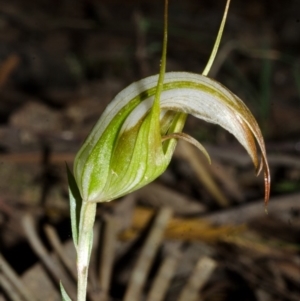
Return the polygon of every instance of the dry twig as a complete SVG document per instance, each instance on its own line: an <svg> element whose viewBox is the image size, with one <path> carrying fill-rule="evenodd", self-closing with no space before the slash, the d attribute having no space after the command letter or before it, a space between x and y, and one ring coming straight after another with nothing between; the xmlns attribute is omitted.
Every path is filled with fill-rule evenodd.
<svg viewBox="0 0 300 301"><path fill-rule="evenodd" d="M156 277L153 282L152 286L150 289L148 296L147 301L159 301L163 300L166 294L173 276L175 272L177 266L182 255L180 251L179 250L175 250L175 251L168 255L165 259L161 265Z"/></svg>
<svg viewBox="0 0 300 301"><path fill-rule="evenodd" d="M163 238L164 231L172 213L169 208L164 208L160 210L160 211L154 221L153 225L141 252L131 276L124 299L126 301L139 300L144 285L153 260Z"/></svg>
<svg viewBox="0 0 300 301"><path fill-rule="evenodd" d="M36 299L19 278L18 276L6 261L4 257L0 253L0 278L1 276L0 282L6 292L11 298L13 300L19 300L19 297L17 296L17 292L27 301L35 301ZM10 288L13 287L12 289Z"/></svg>
<svg viewBox="0 0 300 301"><path fill-rule="evenodd" d="M190 301L201 300L201 297L199 297L200 291L201 289L210 277L212 273L216 266L216 262L210 258L208 257L202 257L198 262L195 268L186 285L183 289L178 299L178 301Z"/></svg>
<svg viewBox="0 0 300 301"><path fill-rule="evenodd" d="M220 207L227 207L231 204L229 202L215 182L208 169L199 158L198 155L192 145L183 142L179 142L175 153L188 162L193 169L195 173L199 180L214 198Z"/></svg>
<svg viewBox="0 0 300 301"><path fill-rule="evenodd" d="M99 269L99 284L101 292L101 300L107 300L109 291L112 273L113 264L114 260L116 239L116 229L115 225L116 221L112 216L106 216L105 218L104 235L102 243L102 247L101 254Z"/></svg>
<svg viewBox="0 0 300 301"><path fill-rule="evenodd" d="M73 278L75 281L77 278L77 274L74 268L74 264L73 263L67 255L66 257L66 252L64 251L63 246L55 230L52 226L48 225L46 225L44 229L47 236L53 249L56 253L59 258Z"/></svg>
<svg viewBox="0 0 300 301"><path fill-rule="evenodd" d="M4 275L0 274L0 287L2 287L3 291L8 295L11 301L23 301L21 297L19 295L15 290L13 286Z"/></svg>
<svg viewBox="0 0 300 301"><path fill-rule="evenodd" d="M63 270L58 267L56 263L54 263L52 259L48 253L36 232L34 225L33 219L29 215L25 215L22 220L22 223L29 242L32 248L43 264L49 272L54 279L58 285L61 281L72 299L75 299L76 295L76 289L75 285L71 282L66 274Z"/></svg>

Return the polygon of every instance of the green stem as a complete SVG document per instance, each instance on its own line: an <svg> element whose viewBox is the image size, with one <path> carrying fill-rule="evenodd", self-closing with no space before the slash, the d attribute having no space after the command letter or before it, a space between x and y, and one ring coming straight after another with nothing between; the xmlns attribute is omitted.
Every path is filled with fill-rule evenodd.
<svg viewBox="0 0 300 301"><path fill-rule="evenodd" d="M224 29L228 12L230 3L230 0L227 0L225 9L221 23L217 36L214 46L209 59L205 68L203 72L202 71L202 75L207 76L210 70L215 58L217 54L218 50L220 44Z"/></svg>
<svg viewBox="0 0 300 301"><path fill-rule="evenodd" d="M90 202L83 202L82 205L80 215L79 236L77 250L77 271L78 275L77 294L77 301L86 301L87 284L88 270L93 240L93 229L95 218L96 212L96 208L97 204Z"/></svg>

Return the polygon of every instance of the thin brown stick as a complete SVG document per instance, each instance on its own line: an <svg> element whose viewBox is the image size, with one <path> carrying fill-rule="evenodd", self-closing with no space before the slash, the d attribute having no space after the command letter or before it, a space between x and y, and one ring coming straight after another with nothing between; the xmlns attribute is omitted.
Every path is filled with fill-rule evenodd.
<svg viewBox="0 0 300 301"><path fill-rule="evenodd" d="M144 285L156 253L160 245L163 238L164 231L171 216L172 212L169 208L164 208L159 211L157 216L154 221L153 225L144 245L141 252L131 276L127 290L125 294L124 301L139 300Z"/></svg>
<svg viewBox="0 0 300 301"><path fill-rule="evenodd" d="M216 183L209 170L205 165L194 149L190 144L179 141L176 154L188 162L194 171L196 175L199 180L214 198L218 205L222 207L227 207L231 204L220 189Z"/></svg>
<svg viewBox="0 0 300 301"><path fill-rule="evenodd" d="M198 262L194 270L187 283L180 294L178 301L189 301L202 300L201 296L199 296L200 292L201 289L210 277L216 266L216 262L210 258L208 257L202 257Z"/></svg>
<svg viewBox="0 0 300 301"><path fill-rule="evenodd" d="M247 204L230 209L212 213L204 216L201 218L215 224L221 225L222 224L237 224L246 223L255 218L261 217L265 216L263 200L260 200L253 203ZM290 218L289 213L292 209L295 210L300 210L300 193L294 193L296 194L282 196L271 198L270 202L268 206L268 211L269 215L273 214L287 220Z"/></svg>
<svg viewBox="0 0 300 301"><path fill-rule="evenodd" d="M253 165L251 159L246 152L241 152L237 150L233 150L233 146L231 144L230 148L223 147L221 148L216 146L210 145L205 145L206 149L211 156L211 158L216 158L221 161L230 163L236 166L245 167ZM271 166L278 166L278 165L295 168L300 168L300 163L299 156L286 155L282 154L268 154L268 161Z"/></svg>
<svg viewBox="0 0 300 301"><path fill-rule="evenodd" d="M3 290L9 297L11 301L23 301L23 300L17 292L14 287L3 274L0 274L0 288L2 287Z"/></svg>
<svg viewBox="0 0 300 301"><path fill-rule="evenodd" d="M147 301L160 301L164 300L166 294L173 276L177 267L180 258L182 254L179 250L176 250L170 254L165 259L160 267L160 268L155 279L154 280L148 295Z"/></svg>
<svg viewBox="0 0 300 301"><path fill-rule="evenodd" d="M1 283L3 282L4 289L13 285L13 290L14 292L18 292L26 301L35 301L37 300L27 288L23 283L18 276L10 266L9 264L2 255L1 253L0 256L0 269ZM11 282L7 284L6 281ZM16 300L18 299L13 299Z"/></svg>
<svg viewBox="0 0 300 301"><path fill-rule="evenodd" d="M75 281L76 279L77 281L77 275L74 264L66 254L62 244L55 230L52 226L48 225L47 224L44 228L46 235L49 240L52 247L55 251L57 255L68 271Z"/></svg>
<svg viewBox="0 0 300 301"><path fill-rule="evenodd" d="M100 263L99 270L99 285L102 293L101 300L108 300L108 295L111 279L113 265L114 259L116 239L116 223L115 219L111 216L106 216L105 219L104 234L102 246Z"/></svg>
<svg viewBox="0 0 300 301"><path fill-rule="evenodd" d="M61 280L63 284L70 297L75 300L76 296L76 288L74 284L70 280L67 275L62 271L64 270L59 268L49 255L47 251L36 232L33 220L31 216L25 215L22 220L22 223L29 242L34 251L41 261L45 267L54 279L57 284L59 284Z"/></svg>

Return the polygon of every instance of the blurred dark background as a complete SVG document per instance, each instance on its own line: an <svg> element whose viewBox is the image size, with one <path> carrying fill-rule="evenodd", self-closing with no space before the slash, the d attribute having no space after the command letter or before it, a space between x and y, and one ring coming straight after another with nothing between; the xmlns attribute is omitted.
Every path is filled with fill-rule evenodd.
<svg viewBox="0 0 300 301"><path fill-rule="evenodd" d="M214 250L209 255L217 260L219 273L206 289L204 300L299 300L300 296L300 244L300 55L300 0L279 1L261 0L232 0L228 18L218 56L209 75L219 81L243 99L258 121L265 138L272 176L272 184L269 215L265 217L262 202L264 190L262 177L256 178L249 158L234 138L222 129L189 117L185 131L203 143L211 154L213 163L211 167L206 166L200 154L187 155L186 146L180 146L168 170L150 189L133 194L133 205L125 207L123 215L118 215L118 206L122 208L123 200L99 206L99 221L108 214L114 216L125 230L130 225L131 213L143 206L150 210L170 206L180 219L200 218L221 227L244 224L247 229L240 234L244 242L243 248L234 240L225 240L221 234L210 240L202 236L191 239L189 232L184 231L184 221L174 239L182 243L189 241L192 252L197 252L196 244L205 244ZM74 157L82 142L107 105L117 93L134 81L158 73L161 53L163 18L163 1L37 0L11 0L0 3L0 251L20 276L29 271L39 260L28 243L28 234L24 233L22 218L29 213L47 247L51 251L42 229L45 224L51 224L59 233L61 240L67 241L70 237L65 161L71 166ZM201 73L209 57L225 6L225 1L209 0L178 0L169 2L169 30L167 70ZM170 289L188 279L188 270ZM119 280L114 280L111 285L120 288ZM252 204L255 208L254 213L246 208ZM220 291L222 296L216 299L214 293ZM0 300L10 300L6 294ZM122 221L127 213L129 221ZM168 237L162 246L168 245ZM20 261L20 254L26 254Z"/></svg>

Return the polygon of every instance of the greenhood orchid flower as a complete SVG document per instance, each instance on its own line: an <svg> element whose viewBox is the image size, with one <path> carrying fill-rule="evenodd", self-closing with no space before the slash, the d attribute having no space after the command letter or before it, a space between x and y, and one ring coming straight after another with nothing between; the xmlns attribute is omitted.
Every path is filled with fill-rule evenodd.
<svg viewBox="0 0 300 301"><path fill-rule="evenodd" d="M263 137L255 119L244 103L235 95L219 83L205 76L210 69L218 48L224 27L229 4L227 0L227 4L213 51L206 67L202 75L180 72L165 73L167 36L167 12L165 16L164 39L161 68L159 75L149 77L132 84L119 93L108 106L86 140L76 157L74 167L74 175L83 201L92 202L106 202L129 193L151 182L165 171L172 157L178 139L184 139L198 147L210 161L208 154L199 142L182 132L187 114L221 126L233 134L248 152L258 173L263 167L265 175L265 203L269 197L270 176ZM262 157L261 163L259 163L256 147L256 141L260 149Z"/></svg>
<svg viewBox="0 0 300 301"><path fill-rule="evenodd" d="M181 133L188 113L206 121L220 125L234 135L245 148L252 159L258 172L263 166L268 180L268 167L264 142L258 125L250 111L239 98L219 83L202 75L193 74L184 72L171 72L165 74L163 86L160 96L159 106L154 106L158 76L152 76L132 84L117 95L113 101L108 106L90 134L76 157L74 168L75 177L83 200L94 202L103 202L111 200L126 194L147 184L159 176L167 167L172 157L177 139L181 138L192 142L207 154L200 144L190 137ZM262 164L258 164L258 159L255 141L256 139L262 154Z"/></svg>
<svg viewBox="0 0 300 301"><path fill-rule="evenodd" d="M202 145L193 138L182 132L188 114L212 123L219 125L234 135L250 155L258 174L263 168L265 177L265 205L269 198L270 178L264 142L260 129L255 119L247 107L236 95L219 83L207 77L208 73L216 55L224 27L229 4L228 0L226 8L212 53L206 67L201 75L184 72L173 72L165 73L166 63L167 35L167 0L165 6L164 35L162 57L160 71L158 75L148 77L132 84L119 93L108 106L92 130L76 156L74 164L74 177L68 169L72 232L73 239L77 254L77 263L78 285L77 301L86 301L88 268L93 240L93 227L95 219L97 203L110 201L138 189L152 181L164 172L172 157L178 139L184 139L199 148L210 161L209 156ZM64 301L71 301L68 295L61 284L62 297ZM261 160L257 153L257 144L261 154Z"/></svg>

